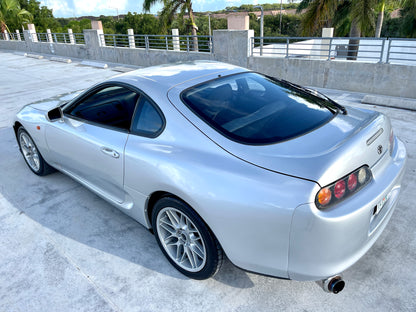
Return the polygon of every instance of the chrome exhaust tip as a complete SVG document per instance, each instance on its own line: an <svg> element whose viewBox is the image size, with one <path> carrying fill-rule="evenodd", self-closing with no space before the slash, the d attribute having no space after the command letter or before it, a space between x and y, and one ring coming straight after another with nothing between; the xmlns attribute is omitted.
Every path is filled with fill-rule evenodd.
<svg viewBox="0 0 416 312"><path fill-rule="evenodd" d="M343 280L341 275L336 275L323 280L317 282L323 289L326 292L336 294L340 292L344 289L345 283L345 281Z"/></svg>

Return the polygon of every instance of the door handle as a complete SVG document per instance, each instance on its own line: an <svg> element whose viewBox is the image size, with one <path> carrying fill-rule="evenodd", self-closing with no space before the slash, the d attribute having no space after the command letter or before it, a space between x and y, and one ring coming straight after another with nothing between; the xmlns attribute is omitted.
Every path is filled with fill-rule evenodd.
<svg viewBox="0 0 416 312"><path fill-rule="evenodd" d="M119 158L119 153L112 149L106 147L102 147L101 150L103 153L114 158Z"/></svg>

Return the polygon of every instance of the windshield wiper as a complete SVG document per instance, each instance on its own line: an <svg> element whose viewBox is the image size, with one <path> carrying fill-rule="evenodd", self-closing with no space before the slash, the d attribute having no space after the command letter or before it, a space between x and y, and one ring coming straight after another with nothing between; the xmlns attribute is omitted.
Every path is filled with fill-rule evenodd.
<svg viewBox="0 0 416 312"><path fill-rule="evenodd" d="M342 112L342 114L346 115L347 111L345 107L339 104L327 96L320 92L316 90L307 88L304 87L288 81L283 79L281 80L276 80L283 84L304 92L308 94L313 96L318 97L327 101L333 106L335 106L337 110Z"/></svg>

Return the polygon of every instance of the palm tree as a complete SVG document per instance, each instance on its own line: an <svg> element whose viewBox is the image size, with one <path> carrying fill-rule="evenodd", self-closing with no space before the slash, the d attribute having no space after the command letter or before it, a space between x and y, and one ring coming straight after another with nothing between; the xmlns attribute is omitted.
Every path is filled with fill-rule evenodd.
<svg viewBox="0 0 416 312"><path fill-rule="evenodd" d="M159 2L162 2L164 6L161 13L161 17L169 23L171 23L177 11L180 11L180 14L183 15L187 12L189 16L191 31L193 38L193 50L198 52L198 45L197 32L198 28L195 23L195 20L192 7L192 0L144 0L143 6L143 10L147 12L150 11L150 7Z"/></svg>
<svg viewBox="0 0 416 312"><path fill-rule="evenodd" d="M326 27L331 27L336 10L338 5L338 1L334 0L302 0L297 9L298 14L299 13L306 8L306 11L303 16L301 25L302 29L302 35L306 36L316 34L321 28Z"/></svg>
<svg viewBox="0 0 416 312"><path fill-rule="evenodd" d="M21 8L18 0L0 0L0 25L1 33L4 33L5 29L9 34L10 32L8 25L16 25L21 24L25 22L29 22L32 18L31 13L26 10L22 9Z"/></svg>
<svg viewBox="0 0 416 312"><path fill-rule="evenodd" d="M354 38L361 37L362 34L368 34L374 27L374 8L376 5L377 0L302 0L302 6L307 8L304 14L302 22L302 30L304 34L310 33L314 33L324 26L329 27L340 25L342 25L345 32L349 29L349 36L354 39L350 39L348 51L348 59L355 60L357 56L359 40Z"/></svg>
<svg viewBox="0 0 416 312"><path fill-rule="evenodd" d="M386 0L378 0L378 5L377 3L378 9L377 23L376 25L375 36L376 38L380 38L381 34L382 26L384 18L384 13L386 2Z"/></svg>

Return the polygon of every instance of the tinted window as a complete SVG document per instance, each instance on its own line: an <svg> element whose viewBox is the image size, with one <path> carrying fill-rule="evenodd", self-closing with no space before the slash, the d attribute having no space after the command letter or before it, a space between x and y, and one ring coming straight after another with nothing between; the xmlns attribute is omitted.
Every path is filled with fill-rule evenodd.
<svg viewBox="0 0 416 312"><path fill-rule="evenodd" d="M215 129L231 139L248 144L267 144L280 142L306 133L320 126L330 120L334 114L325 105L325 100L287 88L276 81L255 73L244 73L216 79L189 89L183 92L182 99L193 111Z"/></svg>
<svg viewBox="0 0 416 312"><path fill-rule="evenodd" d="M73 106L66 112L75 117L88 121L127 130L130 128L131 121L139 95L131 90L118 86L111 86L100 90Z"/></svg>
<svg viewBox="0 0 416 312"><path fill-rule="evenodd" d="M142 135L147 136L153 137L158 135L162 129L164 124L164 121L158 110L155 107L147 98L143 96L140 101L138 109L132 128L132 132Z"/></svg>

